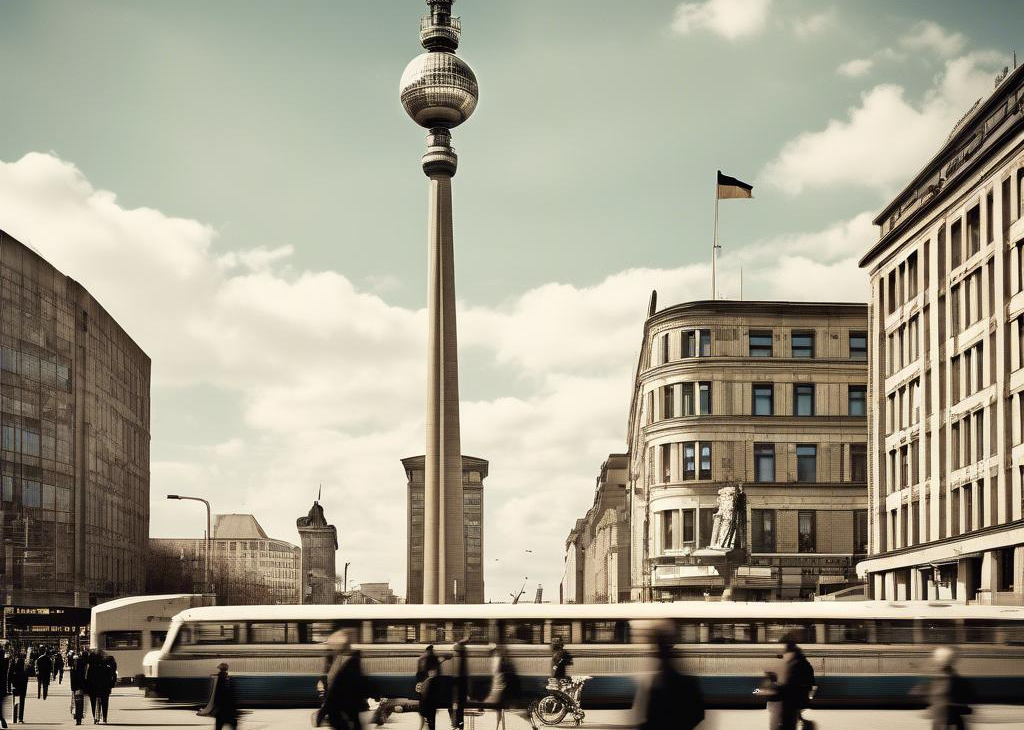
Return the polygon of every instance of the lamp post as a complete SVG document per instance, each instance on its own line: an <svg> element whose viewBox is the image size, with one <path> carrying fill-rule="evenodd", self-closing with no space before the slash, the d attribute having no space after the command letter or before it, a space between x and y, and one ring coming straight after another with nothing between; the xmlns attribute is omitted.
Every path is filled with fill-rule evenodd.
<svg viewBox="0 0 1024 730"><path fill-rule="evenodd" d="M166 499L173 500L186 500L202 502L205 505L207 517L207 524L204 545L204 589L206 593L212 593L212 588L210 584L210 560L211 534L211 511L209 502L204 499L192 496L176 495L169 494Z"/></svg>

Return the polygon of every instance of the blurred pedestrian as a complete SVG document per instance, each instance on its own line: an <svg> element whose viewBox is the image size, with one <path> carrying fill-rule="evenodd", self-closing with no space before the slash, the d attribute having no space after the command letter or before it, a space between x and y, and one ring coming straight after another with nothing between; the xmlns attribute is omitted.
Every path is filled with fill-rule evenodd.
<svg viewBox="0 0 1024 730"><path fill-rule="evenodd" d="M787 635L781 640L784 648L782 670L779 675L778 688L778 698L780 703L778 725L771 730L796 730L801 718L801 711L808 706L815 684L815 678L813 669L801 650L793 636Z"/></svg>
<svg viewBox="0 0 1024 730"><path fill-rule="evenodd" d="M70 666L69 670L70 674L69 682L72 693L72 703L73 711L72 713L77 725L81 725L84 714L84 698L86 686L86 663L85 658L82 653L74 654L69 657Z"/></svg>
<svg viewBox="0 0 1024 730"><path fill-rule="evenodd" d="M929 680L927 694L929 705L928 714L932 720L932 730L965 730L964 716L971 713L972 692L968 682L955 670L955 651L947 647L938 647L933 654L935 673Z"/></svg>
<svg viewBox="0 0 1024 730"><path fill-rule="evenodd" d="M65 665L65 658L63 652L57 651L54 656L53 663L53 672L52 677L58 681L58 684L62 684Z"/></svg>
<svg viewBox="0 0 1024 730"><path fill-rule="evenodd" d="M367 682L361 666L361 653L351 647L350 637L347 631L343 631L335 640L337 652L329 673L324 703L327 718L334 730L361 730L360 712L369 709L367 701L368 693Z"/></svg>
<svg viewBox="0 0 1024 730"><path fill-rule="evenodd" d="M226 726L230 726L233 730L237 729L238 715L237 700L233 681L228 672L229 665L222 662L217 666L218 672L213 678L211 695L205 707L198 712L199 716L213 717L215 721L215 730L221 730Z"/></svg>
<svg viewBox="0 0 1024 730"><path fill-rule="evenodd" d="M468 661L465 641L458 641L453 644L454 674L452 685L452 692L449 707L449 717L453 730L463 730L466 704L468 700L469 682Z"/></svg>
<svg viewBox="0 0 1024 730"><path fill-rule="evenodd" d="M505 711L519 706L521 698L521 682L504 644L498 644L492 652L492 680L489 693L484 702L485 706L496 710L497 716L495 730L499 727L505 728Z"/></svg>
<svg viewBox="0 0 1024 730"><path fill-rule="evenodd" d="M561 682L565 681L568 677L567 668L573 664L573 657L564 647L564 643L562 637L555 637L552 641L551 678L555 679Z"/></svg>
<svg viewBox="0 0 1024 730"><path fill-rule="evenodd" d="M19 651L10 662L7 677L14 704L13 711L13 721L24 723L24 715L29 675L29 667L24 651Z"/></svg>
<svg viewBox="0 0 1024 730"><path fill-rule="evenodd" d="M440 686L441 682L440 673L441 662L434 651L433 645L427 645L423 654L418 658L415 678L416 682L416 690L420 700L419 712L427 726L427 730L435 730L436 724L436 714L439 704Z"/></svg>
<svg viewBox="0 0 1024 730"><path fill-rule="evenodd" d="M657 666L653 675L642 681L634 698L633 713L638 730L692 730L701 724L705 716L704 699L697 681L692 677L678 670L673 661L673 650L675 642L674 624L664 624L656 627L654 633Z"/></svg>
<svg viewBox="0 0 1024 730"><path fill-rule="evenodd" d="M91 665L88 683L90 691L90 696L95 698L94 715L94 723L107 723L110 697L113 688L116 684L117 680L116 660L102 650L98 650Z"/></svg>
<svg viewBox="0 0 1024 730"><path fill-rule="evenodd" d="M6 702L6 698L9 693L8 677L9 665L10 661L8 657L5 647L0 646L0 728L7 728L7 722L4 713L4 706Z"/></svg>
<svg viewBox="0 0 1024 730"><path fill-rule="evenodd" d="M51 679L53 664L52 660L48 651L44 651L37 658L35 664L35 670L37 685L37 698L47 699L49 683Z"/></svg>

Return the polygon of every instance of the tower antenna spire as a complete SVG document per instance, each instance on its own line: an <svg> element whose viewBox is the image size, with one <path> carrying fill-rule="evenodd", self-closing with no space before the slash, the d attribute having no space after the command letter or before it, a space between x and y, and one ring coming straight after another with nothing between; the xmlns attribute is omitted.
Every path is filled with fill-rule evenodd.
<svg viewBox="0 0 1024 730"><path fill-rule="evenodd" d="M321 499L322 489L322 482L318 487L318 495L317 499L318 503Z"/></svg>

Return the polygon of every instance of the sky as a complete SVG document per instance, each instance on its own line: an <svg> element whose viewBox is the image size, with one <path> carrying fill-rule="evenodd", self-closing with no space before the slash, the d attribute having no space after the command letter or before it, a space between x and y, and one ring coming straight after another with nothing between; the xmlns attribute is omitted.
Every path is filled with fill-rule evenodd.
<svg viewBox="0 0 1024 730"><path fill-rule="evenodd" d="M397 85L405 64L418 53L418 19L427 7L416 0L236 0L167 2L11 0L0 5L0 96L4 101L0 154L0 226L87 287L153 359L151 535L200 537L205 519L167 492L208 497L215 512L252 512L270 535L298 544L294 519L307 512L321 484L326 515L339 529L339 559L355 582L387 581L405 594L406 486L400 459L424 451L427 185L419 164L426 134L400 108ZM458 0L464 35L459 53L474 69L482 90L476 114L452 135L460 160L454 187L463 452L491 461L485 489L485 588L489 600L505 600L524 583L556 600L568 530L593 502L595 480L608 453L624 452L631 385L651 289L663 305L709 297L715 170L754 184L754 200L725 201L720 210L720 294L744 298L865 301L868 281L856 261L878 234L870 220L941 146L955 122L991 85L1020 39L1024 7L1017 2L730 0L520 0L510 3Z"/></svg>

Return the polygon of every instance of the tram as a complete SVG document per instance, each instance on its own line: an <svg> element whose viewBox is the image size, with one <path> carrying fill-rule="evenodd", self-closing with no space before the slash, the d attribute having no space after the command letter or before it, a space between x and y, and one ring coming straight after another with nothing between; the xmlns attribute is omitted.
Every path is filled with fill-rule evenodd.
<svg viewBox="0 0 1024 730"><path fill-rule="evenodd" d="M582 696L587 708L628 707L632 701L639 676L653 667L644 625L653 620L674 622L677 632L676 654L680 668L698 678L709 705L738 707L759 702L754 692L766 670L777 668L783 636L795 636L814 668L818 685L815 706L893 706L916 704L910 693L932 670L930 657L936 645L956 646L959 671L971 681L979 702L1024 702L1024 608L923 603L847 602L770 603L684 602L652 604L561 605L530 604L442 605L249 606L194 608L174 617L164 646L144 659L145 682L157 694L178 702L204 701L217 664L228 662L242 706L302 706L315 704L317 683L324 666L324 640L337 629L349 629L375 696L413 698L416 659L429 643L443 656L457 639L467 641L472 696L484 696L490 680L490 651L497 641L505 644L527 691L540 694L548 676L551 640L560 636L575 659L571 674L592 676Z"/></svg>
<svg viewBox="0 0 1024 730"><path fill-rule="evenodd" d="M212 597L199 594L168 594L162 595L121 598L99 604L92 609L90 632L90 649L103 649L117 661L119 683L136 683L142 675L142 660L147 653L162 646L174 617L182 611L195 607L212 605Z"/></svg>

